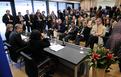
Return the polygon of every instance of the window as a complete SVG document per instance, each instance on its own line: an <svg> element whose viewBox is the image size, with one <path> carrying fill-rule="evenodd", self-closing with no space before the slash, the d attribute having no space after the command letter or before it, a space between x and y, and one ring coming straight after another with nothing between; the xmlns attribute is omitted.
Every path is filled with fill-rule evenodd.
<svg viewBox="0 0 121 77"><path fill-rule="evenodd" d="M49 9L50 15L53 10L54 12L57 17L57 2L49 2Z"/></svg>
<svg viewBox="0 0 121 77"><path fill-rule="evenodd" d="M64 9L65 11L66 7L66 3L59 2L58 5L60 11L61 9L62 13Z"/></svg>
<svg viewBox="0 0 121 77"><path fill-rule="evenodd" d="M36 13L39 8L41 13L43 12L41 11L45 11L45 15L47 16L47 12L46 5L46 1L34 1L34 12Z"/></svg>
<svg viewBox="0 0 121 77"><path fill-rule="evenodd" d="M74 9L79 9L79 4L74 4Z"/></svg>
<svg viewBox="0 0 121 77"><path fill-rule="evenodd" d="M72 4L71 4L67 4L67 8L69 6L72 10L73 6Z"/></svg>
<svg viewBox="0 0 121 77"><path fill-rule="evenodd" d="M15 1L16 14L18 15L18 12L21 12L22 15L25 15L26 14L26 10L29 10L30 15L32 11L32 8L31 1L22 1L18 0L20 1L15 0Z"/></svg>

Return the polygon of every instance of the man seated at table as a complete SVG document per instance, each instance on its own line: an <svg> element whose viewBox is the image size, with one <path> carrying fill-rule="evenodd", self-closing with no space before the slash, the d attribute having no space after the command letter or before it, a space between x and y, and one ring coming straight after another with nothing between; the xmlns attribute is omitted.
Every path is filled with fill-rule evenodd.
<svg viewBox="0 0 121 77"><path fill-rule="evenodd" d="M62 40L62 38L65 38L65 42L68 42L68 39L70 39L74 37L76 37L77 31L77 27L75 26L75 22L73 21L72 20L71 25L68 29L68 30L61 34L60 33L59 40Z"/></svg>
<svg viewBox="0 0 121 77"><path fill-rule="evenodd" d="M83 26L84 27L80 28L77 34L75 42L76 46L77 44L78 46L80 41L85 41L88 37L90 32L90 28L88 26L87 28L87 23L88 22L84 21Z"/></svg>
<svg viewBox="0 0 121 77"><path fill-rule="evenodd" d="M58 36L65 31L65 25L63 24L61 19L59 19L58 22L57 26L55 28L54 33L54 37L57 38L57 36Z"/></svg>
<svg viewBox="0 0 121 77"><path fill-rule="evenodd" d="M54 18L51 26L48 30L47 35L48 36L50 37L51 33L53 38L53 32L54 30L57 26L56 18L55 20Z"/></svg>
<svg viewBox="0 0 121 77"><path fill-rule="evenodd" d="M20 33L22 32L23 28L24 27L20 24L16 24L15 26L15 30L10 34L9 38L9 42L11 46L15 48L15 50L17 50L27 45L27 41L26 43L27 39L22 40Z"/></svg>
<svg viewBox="0 0 121 77"><path fill-rule="evenodd" d="M105 26L102 25L102 21L101 18L98 18L97 21L97 25L93 26L91 31L90 34L92 35L90 35L88 40L85 46L86 47L90 45L90 48L93 49L94 43L98 43L99 48L100 47L103 46L103 38L101 37L105 36L106 30Z"/></svg>

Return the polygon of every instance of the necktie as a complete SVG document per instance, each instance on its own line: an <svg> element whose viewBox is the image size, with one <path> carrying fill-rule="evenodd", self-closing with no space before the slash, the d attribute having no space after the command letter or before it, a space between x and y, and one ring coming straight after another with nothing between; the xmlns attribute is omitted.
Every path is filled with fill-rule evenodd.
<svg viewBox="0 0 121 77"><path fill-rule="evenodd" d="M38 17L39 21L41 21L40 17Z"/></svg>
<svg viewBox="0 0 121 77"><path fill-rule="evenodd" d="M28 15L29 21L30 19L30 15Z"/></svg>
<svg viewBox="0 0 121 77"><path fill-rule="evenodd" d="M55 24L55 22L52 27L52 30L54 28Z"/></svg>
<svg viewBox="0 0 121 77"><path fill-rule="evenodd" d="M8 18L10 21L10 16L8 14Z"/></svg>
<svg viewBox="0 0 121 77"><path fill-rule="evenodd" d="M84 29L83 27L80 34L82 34L84 30Z"/></svg>
<svg viewBox="0 0 121 77"><path fill-rule="evenodd" d="M72 28L72 27L67 31L70 32Z"/></svg>

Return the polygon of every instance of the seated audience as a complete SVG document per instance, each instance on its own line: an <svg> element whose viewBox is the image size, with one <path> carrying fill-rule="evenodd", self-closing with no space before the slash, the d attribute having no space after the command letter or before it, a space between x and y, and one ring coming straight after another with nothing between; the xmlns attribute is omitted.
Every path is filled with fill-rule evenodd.
<svg viewBox="0 0 121 77"><path fill-rule="evenodd" d="M13 25L11 24L7 24L7 27L5 35L6 39L6 42L9 43L9 37L13 29Z"/></svg>
<svg viewBox="0 0 121 77"><path fill-rule="evenodd" d="M67 30L69 26L70 22L68 19L68 16L66 16L64 22L65 26L65 30Z"/></svg>
<svg viewBox="0 0 121 77"><path fill-rule="evenodd" d="M55 28L54 33L54 37L58 38L56 37L58 36L65 31L65 25L63 24L61 19L59 19L58 22L57 26Z"/></svg>
<svg viewBox="0 0 121 77"><path fill-rule="evenodd" d="M98 43L99 48L100 47L103 46L103 38L101 37L105 36L106 30L105 26L102 25L102 21L101 18L98 18L97 20L97 24L94 26L93 27L90 33L92 35L90 35L88 40L85 46L86 47L90 45L90 48L93 49L94 43Z"/></svg>
<svg viewBox="0 0 121 77"><path fill-rule="evenodd" d="M92 17L90 21L89 21L87 26L90 28L91 28L96 24L95 20L97 19L94 17Z"/></svg>
<svg viewBox="0 0 121 77"><path fill-rule="evenodd" d="M68 30L63 33L59 35L59 40L63 40L61 39L65 38L65 42L68 42L68 39L70 39L74 37L76 37L77 32L77 28L74 21L73 22L72 20L71 25L68 29Z"/></svg>
<svg viewBox="0 0 121 77"><path fill-rule="evenodd" d="M120 15L118 15L116 19L117 23L120 19Z"/></svg>
<svg viewBox="0 0 121 77"><path fill-rule="evenodd" d="M82 19L78 22L78 27L82 27L83 26L84 18L80 18Z"/></svg>
<svg viewBox="0 0 121 77"><path fill-rule="evenodd" d="M78 21L75 16L73 16L72 21L74 21L76 26L78 26Z"/></svg>
<svg viewBox="0 0 121 77"><path fill-rule="evenodd" d="M105 27L106 21L106 17L104 16L102 20L102 23Z"/></svg>
<svg viewBox="0 0 121 77"><path fill-rule="evenodd" d="M110 23L112 27L112 30L113 28L117 22L115 19L115 17L112 17Z"/></svg>
<svg viewBox="0 0 121 77"><path fill-rule="evenodd" d="M90 28L88 26L87 28L87 23L88 22L84 21L83 26L84 27L80 28L76 36L75 44L78 45L79 45L80 40L81 41L85 41L88 37L90 32Z"/></svg>
<svg viewBox="0 0 121 77"><path fill-rule="evenodd" d="M23 26L20 24L16 24L15 26L15 30L10 34L9 38L9 42L12 47L14 47L15 50L17 50L27 45L27 41L26 43L27 39L22 40L20 32L21 33L23 29Z"/></svg>
<svg viewBox="0 0 121 77"><path fill-rule="evenodd" d="M47 35L48 36L50 37L51 33L53 38L54 37L53 34L54 34L54 30L55 30L57 26L56 19L53 19L53 21L51 26L48 30Z"/></svg>

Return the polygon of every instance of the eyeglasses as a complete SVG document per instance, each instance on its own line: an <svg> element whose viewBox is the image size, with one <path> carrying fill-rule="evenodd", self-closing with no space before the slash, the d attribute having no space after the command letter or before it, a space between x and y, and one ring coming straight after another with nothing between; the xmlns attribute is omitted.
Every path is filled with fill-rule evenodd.
<svg viewBox="0 0 121 77"><path fill-rule="evenodd" d="M20 28L18 29L22 29L24 28Z"/></svg>

